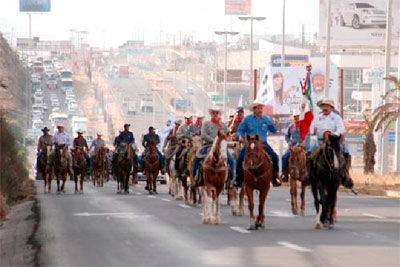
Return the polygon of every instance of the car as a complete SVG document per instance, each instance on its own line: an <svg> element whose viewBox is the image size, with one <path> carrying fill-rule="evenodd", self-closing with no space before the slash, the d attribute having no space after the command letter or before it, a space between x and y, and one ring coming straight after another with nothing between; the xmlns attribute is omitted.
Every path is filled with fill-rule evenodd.
<svg viewBox="0 0 400 267"><path fill-rule="evenodd" d="M52 79L48 79L46 83L47 88L50 89L56 89L57 87L57 82L53 77Z"/></svg>
<svg viewBox="0 0 400 267"><path fill-rule="evenodd" d="M186 94L188 94L193 95L194 94L193 89L193 87L189 87L185 90Z"/></svg>
<svg viewBox="0 0 400 267"><path fill-rule="evenodd" d="M377 8L369 3L358 2L348 3L348 5L340 11L340 25L343 26L351 25L355 29L359 29L365 27L378 26L382 28L386 28L387 18L386 12Z"/></svg>
<svg viewBox="0 0 400 267"><path fill-rule="evenodd" d="M37 97L43 97L43 92L41 90L37 90L36 92L35 90L34 96Z"/></svg>
<svg viewBox="0 0 400 267"><path fill-rule="evenodd" d="M52 101L51 104L52 107L60 107L60 105L58 101Z"/></svg>
<svg viewBox="0 0 400 267"><path fill-rule="evenodd" d="M53 107L52 109L52 113L55 113L60 112L60 108L58 107Z"/></svg>

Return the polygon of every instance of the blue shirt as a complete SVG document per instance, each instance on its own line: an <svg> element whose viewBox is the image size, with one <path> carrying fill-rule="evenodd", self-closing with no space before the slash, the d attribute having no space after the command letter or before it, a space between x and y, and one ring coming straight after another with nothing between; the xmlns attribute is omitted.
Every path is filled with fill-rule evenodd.
<svg viewBox="0 0 400 267"><path fill-rule="evenodd" d="M288 129L287 133L285 137L285 139L287 143L291 142L294 146L295 145L302 142L300 135L300 125L296 125L296 129L294 128L294 124L291 124Z"/></svg>
<svg viewBox="0 0 400 267"><path fill-rule="evenodd" d="M267 132L276 133L277 131L272 120L268 117L264 115L259 119L253 113L252 115L248 115L244 120L244 121L240 123L237 132L237 134L245 138L247 134L252 135L259 135L263 143L267 142Z"/></svg>
<svg viewBox="0 0 400 267"><path fill-rule="evenodd" d="M121 132L118 138L117 145L119 145L119 144L124 142L125 143L131 144L134 143L134 137L132 132L128 132L124 131L122 132Z"/></svg>

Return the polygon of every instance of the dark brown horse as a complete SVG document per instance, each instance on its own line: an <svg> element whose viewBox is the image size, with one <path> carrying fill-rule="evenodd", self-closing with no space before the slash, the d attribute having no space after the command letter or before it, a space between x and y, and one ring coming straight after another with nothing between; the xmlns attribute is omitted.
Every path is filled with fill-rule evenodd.
<svg viewBox="0 0 400 267"><path fill-rule="evenodd" d="M64 145L55 145L54 158L51 167L57 180L57 193L64 192L65 192L65 184L69 166L68 159L69 159L68 148ZM60 180L62 180L62 184L60 188ZM51 177L49 182L51 183Z"/></svg>
<svg viewBox="0 0 400 267"><path fill-rule="evenodd" d="M150 141L148 145L146 154L144 158L143 159L143 164L146 176L146 189L148 190L149 194L157 194L156 183L157 177L159 173L160 169L160 159L156 151L156 145L157 145L154 141Z"/></svg>
<svg viewBox="0 0 400 267"><path fill-rule="evenodd" d="M52 150L52 145L45 145L46 149L42 150L42 154L40 159L38 163L38 169L37 169L41 177L43 178L44 182L44 191L46 194L46 185L47 187L47 193L50 193L51 191L51 169L49 165L48 164L48 158Z"/></svg>
<svg viewBox="0 0 400 267"><path fill-rule="evenodd" d="M120 143L119 147L117 148L115 153L117 153L117 159L115 163L116 164L115 168L117 180L117 193L121 193L124 191L125 194L129 194L129 178L132 167L133 161L133 152L129 145L126 143Z"/></svg>
<svg viewBox="0 0 400 267"><path fill-rule="evenodd" d="M291 200L291 207L293 215L298 213L297 196L297 181L301 182L303 178L306 174L306 154L305 147L300 145L296 145L298 146L290 147L289 166L288 165L289 175L290 190ZM301 195L300 215L304 217L305 207L305 194L306 186L302 182L301 189Z"/></svg>
<svg viewBox="0 0 400 267"><path fill-rule="evenodd" d="M104 147L100 147L93 157L93 184L95 187L97 182L97 186L99 186L103 187L104 183L104 178L107 168L106 148Z"/></svg>
<svg viewBox="0 0 400 267"><path fill-rule="evenodd" d="M85 159L84 154L83 148L79 147L75 147L77 148L71 149L72 161L72 166L74 174L73 173L75 184L75 193L79 193L83 194L83 183L87 170L87 163ZM79 184L80 186L78 191L78 176L79 178Z"/></svg>
<svg viewBox="0 0 400 267"><path fill-rule="evenodd" d="M203 206L203 212L202 223L221 224L220 210L219 197L224 188L225 180L227 177L228 170L227 161L227 134L223 132L218 131L218 134L211 148L202 165L203 167L204 177Z"/></svg>
<svg viewBox="0 0 400 267"><path fill-rule="evenodd" d="M260 139L258 135L247 135L246 149L243 163L244 177L244 187L248 200L248 204L250 215L250 221L248 229L250 230L254 230L265 227L265 223L264 206L266 198L270 188L270 183L272 179L272 169L271 160L261 144ZM255 216L253 211L254 207L254 198L253 191L255 190L259 190L259 210L257 219L255 221Z"/></svg>

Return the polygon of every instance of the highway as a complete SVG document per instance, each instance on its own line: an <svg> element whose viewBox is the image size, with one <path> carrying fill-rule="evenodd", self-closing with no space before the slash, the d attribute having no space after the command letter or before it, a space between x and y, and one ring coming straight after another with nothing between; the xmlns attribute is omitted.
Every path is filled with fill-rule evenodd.
<svg viewBox="0 0 400 267"><path fill-rule="evenodd" d="M247 231L248 211L244 217L232 217L226 202L226 195L222 195L222 225L201 225L201 208L184 205L182 202L174 200L168 195L166 185L159 185L159 194L150 196L143 189L144 183L132 188L129 195L117 195L115 182L106 183L105 188L95 188L89 183L85 183L85 195L76 195L72 193L72 183L68 183L66 194L43 194L42 181L37 181L39 203L41 210L41 222L39 232L39 238L42 245L40 259L42 265L61 266L213 266L217 265L234 266L400 266L400 200L362 195L356 196L340 192L338 203L338 221L334 230L314 229L314 212L311 195L307 192L306 217L295 216L290 213L289 189L285 187L271 189L266 205L266 230Z"/></svg>

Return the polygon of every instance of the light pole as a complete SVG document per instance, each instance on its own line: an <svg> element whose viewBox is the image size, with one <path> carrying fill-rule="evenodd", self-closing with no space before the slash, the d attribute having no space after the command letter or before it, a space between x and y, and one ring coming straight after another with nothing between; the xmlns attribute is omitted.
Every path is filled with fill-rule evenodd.
<svg viewBox="0 0 400 267"><path fill-rule="evenodd" d="M251 24L250 41L250 83L250 101L254 99L253 92L254 91L253 88L253 20L261 21L266 19L266 17L262 17L246 16L240 16L239 19L245 21L250 20Z"/></svg>
<svg viewBox="0 0 400 267"><path fill-rule="evenodd" d="M224 66L224 80L223 99L223 117L225 117L226 109L226 95L227 77L227 36L230 35L235 35L239 34L238 32L226 31L215 31L215 34L220 35L224 35L225 56L224 61L225 61Z"/></svg>

